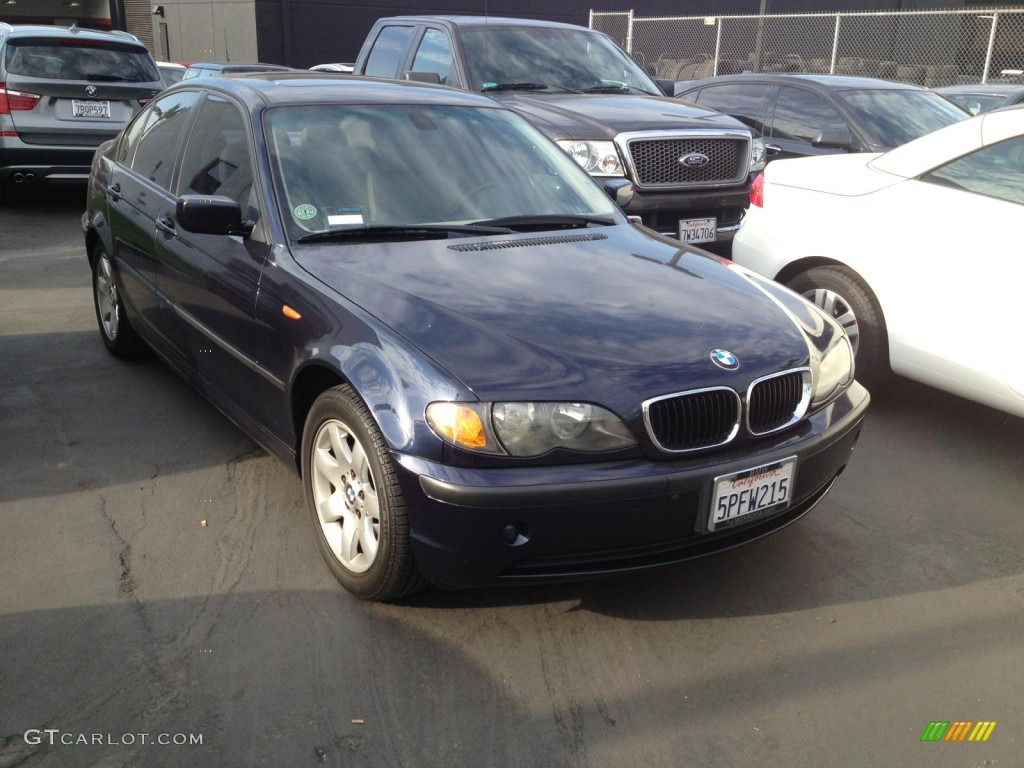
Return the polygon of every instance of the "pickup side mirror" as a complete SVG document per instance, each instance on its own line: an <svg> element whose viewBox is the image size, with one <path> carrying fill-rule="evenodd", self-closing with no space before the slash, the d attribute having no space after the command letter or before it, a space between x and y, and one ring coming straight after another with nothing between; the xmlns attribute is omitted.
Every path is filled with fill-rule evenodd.
<svg viewBox="0 0 1024 768"><path fill-rule="evenodd" d="M812 145L816 147L839 149L847 151L855 150L853 138L848 128L831 128L821 129L812 141Z"/></svg>
<svg viewBox="0 0 1024 768"><path fill-rule="evenodd" d="M402 76L402 80L441 85L441 79L439 74L435 72L425 71L405 71Z"/></svg>
<svg viewBox="0 0 1024 768"><path fill-rule="evenodd" d="M614 178L607 181L603 184L603 189L608 196L615 202L618 207L625 208L632 200L634 193L634 187L632 182L627 179L619 178Z"/></svg>
<svg viewBox="0 0 1024 768"><path fill-rule="evenodd" d="M654 78L654 82L665 96L673 97L675 95L676 81L668 78Z"/></svg>
<svg viewBox="0 0 1024 768"><path fill-rule="evenodd" d="M252 227L243 225L241 207L237 201L223 196L184 195L176 201L176 221L184 230L199 234L224 235L248 235Z"/></svg>

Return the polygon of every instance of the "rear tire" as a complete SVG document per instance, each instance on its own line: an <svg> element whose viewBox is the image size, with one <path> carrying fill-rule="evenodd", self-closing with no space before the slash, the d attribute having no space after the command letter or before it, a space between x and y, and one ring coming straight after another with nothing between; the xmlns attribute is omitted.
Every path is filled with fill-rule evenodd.
<svg viewBox="0 0 1024 768"><path fill-rule="evenodd" d="M102 245L97 245L93 254L93 292L96 315L101 337L108 350L114 355L121 358L131 358L139 356L144 350L145 346L130 324L120 295L112 262Z"/></svg>
<svg viewBox="0 0 1024 768"><path fill-rule="evenodd" d="M787 285L836 319L846 329L854 351L857 380L870 389L884 384L891 374L887 331L883 313L876 296L860 276L844 266L831 265L811 268L790 279Z"/></svg>
<svg viewBox="0 0 1024 768"><path fill-rule="evenodd" d="M379 601L393 600L422 588L427 584L418 571L411 551L409 522L405 503L385 441L366 406L349 386L340 385L322 393L310 408L303 431L301 463L305 500L313 523L319 549L335 578L352 594L363 599Z"/></svg>

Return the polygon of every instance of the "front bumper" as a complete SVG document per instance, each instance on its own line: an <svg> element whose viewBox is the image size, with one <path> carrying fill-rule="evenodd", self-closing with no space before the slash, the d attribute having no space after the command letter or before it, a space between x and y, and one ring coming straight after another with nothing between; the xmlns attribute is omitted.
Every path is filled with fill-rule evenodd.
<svg viewBox="0 0 1024 768"><path fill-rule="evenodd" d="M645 460L522 469L468 469L446 466L403 455L394 456L410 517L413 550L422 574L435 583L456 586L567 580L596 575L633 571L683 561L737 546L773 532L800 518L821 500L846 465L856 443L869 400L868 392L856 383L843 396L802 423L756 449L717 452L697 458L660 462ZM707 532L714 478L793 456L798 459L791 505L768 516L721 531Z"/></svg>
<svg viewBox="0 0 1024 768"><path fill-rule="evenodd" d="M637 188L631 201L623 210L627 215L640 217L644 226L660 234L674 238L678 237L680 220L715 217L717 221L717 243L730 242L739 228L749 203L749 178L746 184L722 189L694 190L681 189L667 190L645 190Z"/></svg>

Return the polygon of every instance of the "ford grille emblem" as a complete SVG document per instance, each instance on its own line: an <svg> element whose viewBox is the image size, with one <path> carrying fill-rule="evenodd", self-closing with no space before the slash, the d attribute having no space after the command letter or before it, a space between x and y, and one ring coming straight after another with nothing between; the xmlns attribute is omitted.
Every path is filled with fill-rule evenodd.
<svg viewBox="0 0 1024 768"><path fill-rule="evenodd" d="M712 361L721 368L727 370L736 370L739 366L739 361L737 357L727 350L715 348L711 351L710 356Z"/></svg>
<svg viewBox="0 0 1024 768"><path fill-rule="evenodd" d="M688 168L702 168L710 163L710 159L707 155L697 152L693 152L680 157L679 162L684 166Z"/></svg>
<svg viewBox="0 0 1024 768"><path fill-rule="evenodd" d="M97 92L97 88L93 85L85 86L85 91L87 95L91 97L95 96Z"/></svg>

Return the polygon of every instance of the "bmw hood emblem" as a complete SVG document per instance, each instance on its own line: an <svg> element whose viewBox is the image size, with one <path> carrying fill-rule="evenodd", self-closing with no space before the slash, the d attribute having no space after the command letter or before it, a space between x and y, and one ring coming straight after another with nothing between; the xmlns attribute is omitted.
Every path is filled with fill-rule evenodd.
<svg viewBox="0 0 1024 768"><path fill-rule="evenodd" d="M85 91L87 95L91 97L96 95L97 91L97 87L90 85L85 87Z"/></svg>
<svg viewBox="0 0 1024 768"><path fill-rule="evenodd" d="M710 352L711 361L719 367L726 370L736 370L739 366L739 359L728 350L717 348Z"/></svg>
<svg viewBox="0 0 1024 768"><path fill-rule="evenodd" d="M684 155L679 158L679 162L684 166L688 168L702 168L706 166L710 163L710 158L706 155L698 152L694 152Z"/></svg>

